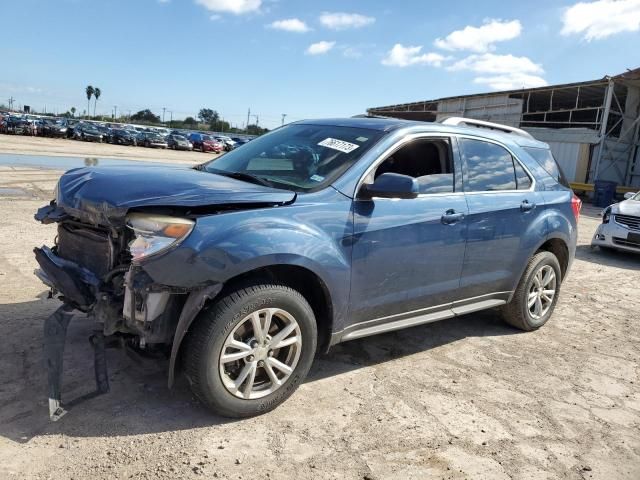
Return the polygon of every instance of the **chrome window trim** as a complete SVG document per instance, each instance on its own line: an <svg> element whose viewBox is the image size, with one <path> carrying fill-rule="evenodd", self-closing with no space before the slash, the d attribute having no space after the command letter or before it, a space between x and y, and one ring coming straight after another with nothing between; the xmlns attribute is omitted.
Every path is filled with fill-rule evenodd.
<svg viewBox="0 0 640 480"><path fill-rule="evenodd" d="M367 176L379 166L383 162L387 159L390 154L400 149L406 144L418 139L424 138L445 139L449 141L450 152L453 156L453 148L452 143L454 135L450 133L440 132L419 132L421 133L408 134L392 145L379 155L377 159L369 165L356 184L354 199L358 199L358 194ZM426 194L418 194L416 198L419 198L427 196L431 197L435 195L444 195L465 194L462 192L451 191L453 192ZM401 200L403 199L385 198L385 200ZM456 160L452 158L452 166L453 168ZM454 188L455 186L455 177L456 173L454 169ZM379 197L373 197L371 198L383 199Z"/></svg>
<svg viewBox="0 0 640 480"><path fill-rule="evenodd" d="M472 140L481 141L492 143L501 147L508 151L512 158L519 163L531 180L531 185L529 189L517 190L519 189L501 190L487 190L483 191L463 192L466 194L481 194L512 193L534 192L537 182L531 171L527 167L509 147L502 143L495 140L468 134L457 134L456 138L467 138ZM462 164L465 165L464 155L462 151L462 147L460 147L460 153ZM463 190L466 184L466 178L463 178Z"/></svg>
<svg viewBox="0 0 640 480"><path fill-rule="evenodd" d="M469 192L465 192L466 179L462 171L462 191L418 194L416 198L439 196L489 194L523 193L536 191L537 181L535 177L528 168L508 146L496 140L469 134L460 134L444 132L421 132L407 135L392 145L379 155L375 162L368 166L357 182L353 198L358 199L358 194L367 176L381 164L392 153L414 140L424 138L445 139L449 140L452 156L453 154L453 148L452 144L454 139L467 138L473 140L482 141L500 146L509 152L513 159L517 161L531 180L531 185L529 189L523 190L492 190ZM458 146L461 164L464 171L465 161L460 146ZM397 201L403 199L372 197L378 200L388 200ZM455 186L455 176L457 173L454 168L454 188ZM452 165L455 169L455 159L452 159Z"/></svg>

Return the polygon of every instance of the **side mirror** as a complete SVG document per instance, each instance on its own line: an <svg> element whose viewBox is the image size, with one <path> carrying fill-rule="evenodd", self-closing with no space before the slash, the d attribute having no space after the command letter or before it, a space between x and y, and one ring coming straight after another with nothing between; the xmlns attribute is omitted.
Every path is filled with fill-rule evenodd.
<svg viewBox="0 0 640 480"><path fill-rule="evenodd" d="M413 177L395 173L383 173L374 180L373 184L364 184L360 191L360 195L365 198L379 197L384 198L392 198L407 199L416 198L419 192L417 180Z"/></svg>
<svg viewBox="0 0 640 480"><path fill-rule="evenodd" d="M628 192L624 194L624 199L627 200L631 198L636 195L636 192Z"/></svg>

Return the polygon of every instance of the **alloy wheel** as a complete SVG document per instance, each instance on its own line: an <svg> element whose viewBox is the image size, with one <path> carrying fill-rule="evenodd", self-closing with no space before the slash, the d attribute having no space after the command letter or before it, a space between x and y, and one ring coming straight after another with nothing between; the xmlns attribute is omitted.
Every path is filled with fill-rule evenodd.
<svg viewBox="0 0 640 480"><path fill-rule="evenodd" d="M535 274L528 293L527 302L529 313L533 319L539 319L545 316L552 306L556 293L556 289L557 279L556 274L552 266L548 265L543 265Z"/></svg>
<svg viewBox="0 0 640 480"><path fill-rule="evenodd" d="M265 308L253 312L242 319L228 335L223 346L219 360L219 372L225 388L234 396L244 399L256 399L269 395L283 386L294 371L299 361L302 345L302 335L297 321L290 313L278 308Z"/></svg>

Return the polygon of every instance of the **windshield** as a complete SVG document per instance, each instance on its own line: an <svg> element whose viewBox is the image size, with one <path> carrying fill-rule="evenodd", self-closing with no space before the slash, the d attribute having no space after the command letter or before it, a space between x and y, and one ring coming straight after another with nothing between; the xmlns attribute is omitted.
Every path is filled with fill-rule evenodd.
<svg viewBox="0 0 640 480"><path fill-rule="evenodd" d="M631 200L638 201L640 201L640 191L638 192L632 197L631 196Z"/></svg>
<svg viewBox="0 0 640 480"><path fill-rule="evenodd" d="M299 191L310 191L325 187L335 180L360 158L365 152L381 138L384 132L359 128L323 125L294 124L276 130L244 145L241 149L233 150L205 165L204 170L214 173L244 173L267 181L276 187Z"/></svg>
<svg viewBox="0 0 640 480"><path fill-rule="evenodd" d="M173 135L173 139L177 141L186 141L186 138L184 136L178 135Z"/></svg>

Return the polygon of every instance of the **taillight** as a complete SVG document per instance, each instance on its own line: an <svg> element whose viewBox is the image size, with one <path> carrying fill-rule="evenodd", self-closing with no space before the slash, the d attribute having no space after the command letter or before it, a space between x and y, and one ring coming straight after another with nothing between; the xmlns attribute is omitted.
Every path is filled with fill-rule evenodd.
<svg viewBox="0 0 640 480"><path fill-rule="evenodd" d="M573 193L571 200L571 205L576 221L580 220L579 219L580 212L582 205L582 201L574 194Z"/></svg>

